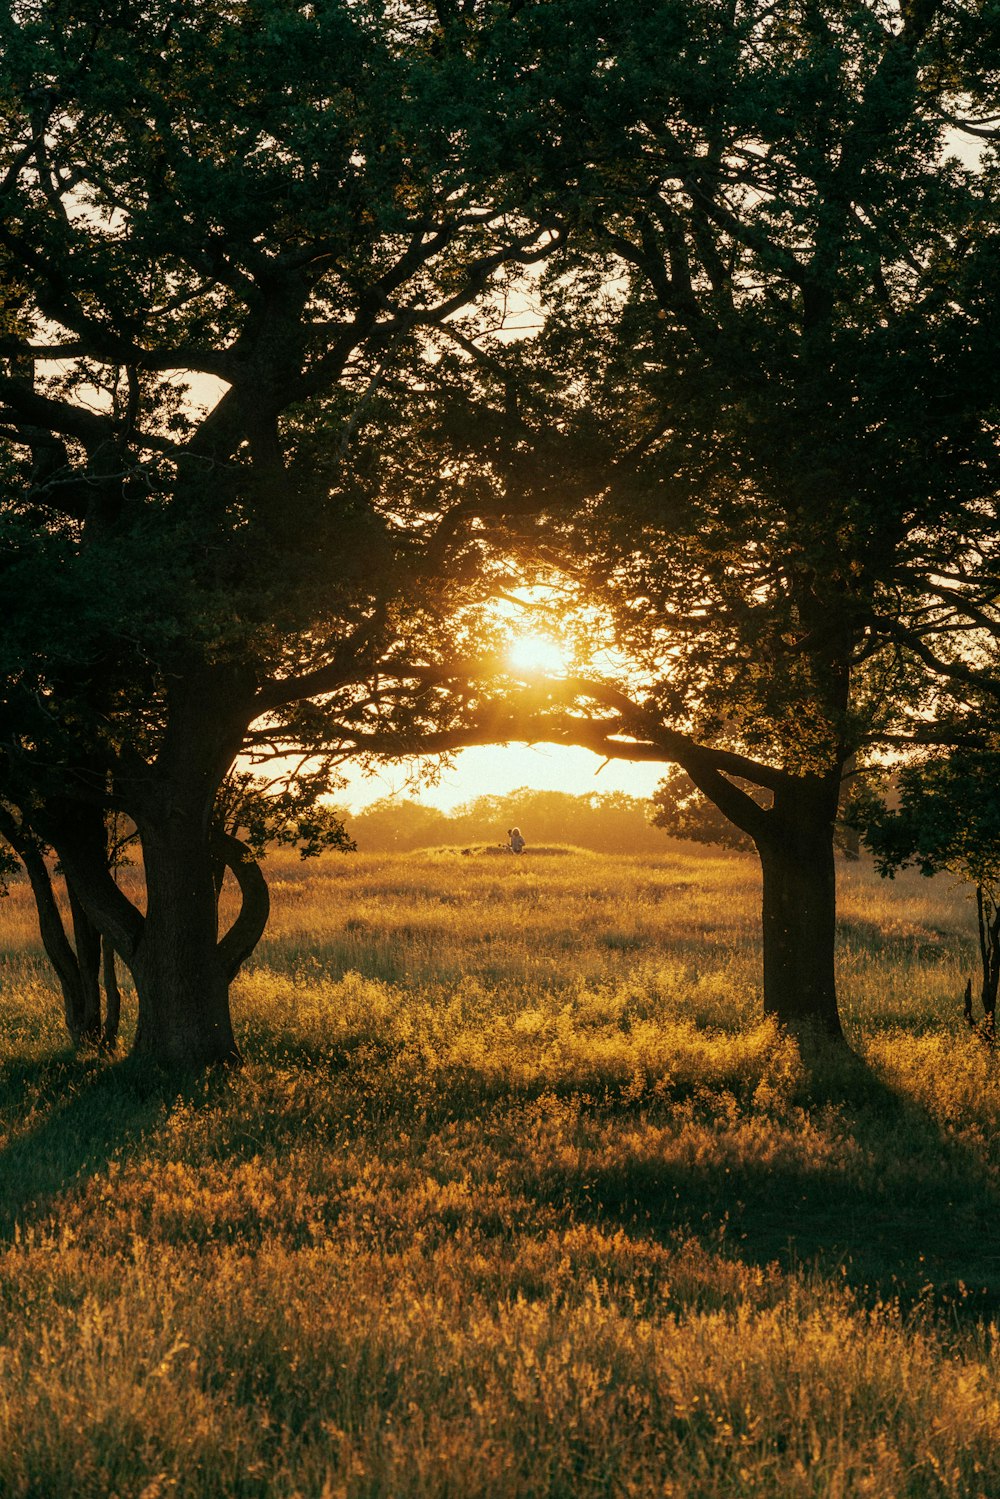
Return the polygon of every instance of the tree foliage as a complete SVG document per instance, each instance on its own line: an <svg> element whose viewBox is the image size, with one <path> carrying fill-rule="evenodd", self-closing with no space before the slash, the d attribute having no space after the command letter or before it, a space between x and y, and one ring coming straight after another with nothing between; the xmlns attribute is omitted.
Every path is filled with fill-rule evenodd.
<svg viewBox="0 0 1000 1499"><path fill-rule="evenodd" d="M1 20L0 435L6 442L0 515L0 585L10 602L0 657L3 792L61 861L90 916L133 970L141 999L137 1045L169 1059L234 1054L225 988L261 932L267 906L248 846L218 830L217 792L242 747L294 746L334 752L347 726L389 720L378 689L418 640L425 650L463 591L479 586L478 495L467 465L445 463L447 424L438 422L432 336L461 308L551 250L559 224L534 210L530 180L508 148L514 80L507 7L267 0L122 4L40 2L9 9ZM150 901L142 914L110 880L99 832L108 807L127 813L138 828ZM232 931L216 942L212 867L222 856L240 881L245 907ZM426 705L409 713L412 734L426 722ZM407 706L397 704L392 726L407 731Z"/></svg>
<svg viewBox="0 0 1000 1499"><path fill-rule="evenodd" d="M947 755L903 767L893 775L891 802L873 787L856 796L853 815L874 855L879 872L890 877L906 865L915 865L927 877L946 870L975 888L982 973L981 1001L988 1028L993 1031L1000 980L1000 757L995 750L956 749ZM972 1020L971 987L966 1000L967 1017Z"/></svg>
<svg viewBox="0 0 1000 1499"><path fill-rule="evenodd" d="M927 877L943 870L1000 894L1000 758L993 751L959 750L900 769L892 775L892 801L883 798L874 787L856 798L853 815L863 828L866 843L873 852L879 872L890 877L900 868L913 864Z"/></svg>
<svg viewBox="0 0 1000 1499"><path fill-rule="evenodd" d="M227 778L217 798L216 813L227 832L241 837L255 858L264 858L269 847L295 848L304 860L330 851L353 852L357 847L347 830L342 814L325 799L331 791L331 778L325 766L305 770L294 776L282 775L274 783L248 770L234 770Z"/></svg>
<svg viewBox="0 0 1000 1499"><path fill-rule="evenodd" d="M672 767L657 787L652 798L653 807L652 824L675 837L704 844L745 851L754 848L751 839L726 817L714 803L700 793L685 772L678 767Z"/></svg>
<svg viewBox="0 0 1000 1499"><path fill-rule="evenodd" d="M553 496L548 555L572 556L575 574L611 614L624 667L617 681L579 686L581 734L611 752L672 760L761 853L764 869L766 1002L785 1018L816 1016L835 1032L833 839L844 765L873 743L928 730L928 709L942 683L989 677L975 661L976 644L996 629L998 310L989 295L1000 238L994 129L998 81L995 23L990 6L828 4L584 3L560 8L570 61L552 83L551 111L564 122L551 181L554 200L574 209L574 233L546 272L547 324L520 367L536 376L521 419L565 438L561 511ZM549 7L537 25L558 25Z"/></svg>

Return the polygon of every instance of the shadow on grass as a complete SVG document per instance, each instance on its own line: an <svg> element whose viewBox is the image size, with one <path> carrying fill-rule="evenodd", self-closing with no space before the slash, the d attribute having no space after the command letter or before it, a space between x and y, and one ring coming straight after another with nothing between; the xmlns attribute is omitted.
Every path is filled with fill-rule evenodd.
<svg viewBox="0 0 1000 1499"><path fill-rule="evenodd" d="M139 1145L144 1134L195 1081L131 1059L114 1062L97 1054L76 1054L68 1051L33 1061L9 1061L0 1068L0 1104L7 1123L8 1142L0 1151L0 1241L11 1239L17 1226L47 1220L59 1195L103 1171L116 1153ZM39 1121L20 1128L17 1122L27 1100L39 1110Z"/></svg>
<svg viewBox="0 0 1000 1499"><path fill-rule="evenodd" d="M808 1079L796 1100L819 1131L830 1130L834 1149L815 1150L806 1138L798 1149L786 1123L784 1147L769 1155L766 1135L757 1154L739 1138L725 1141L734 1124L714 1115L711 1098L705 1101L706 1148L682 1153L662 1152L624 1149L613 1166L589 1157L585 1146L576 1165L554 1168L550 1160L535 1182L526 1175L520 1189L576 1217L668 1243L686 1233L751 1265L814 1266L823 1274L836 1276L868 1300L891 1295L904 1307L928 1303L964 1321L1000 1313L1000 1183L988 1165L959 1140L945 1133L920 1105L893 1090L860 1058L845 1051L807 1058ZM670 1105L646 1117L654 1124L668 1121ZM734 1128L754 1117L741 1111Z"/></svg>
<svg viewBox="0 0 1000 1499"><path fill-rule="evenodd" d="M904 1307L929 1302L966 1319L1000 1312L1000 1179L983 1154L941 1126L920 1102L890 1086L864 1059L845 1047L804 1043L801 1052L805 1072L789 1103L772 1112L755 1095L754 1077L706 1088L695 1078L677 1081L666 1095L634 1094L627 1079L589 1091L578 1076L538 1076L518 1086L502 1075L483 1076L460 1068L438 1073L433 1096L422 1093L420 1128L432 1135L459 1119L480 1121L494 1151L509 1151L514 1185L523 1198L556 1212L564 1222L591 1221L670 1244L689 1233L718 1248L722 1231L727 1252L757 1267L813 1265L870 1298L896 1296ZM358 1088L351 1110L357 1128L376 1140L394 1121L413 1131L404 1046L359 1035L344 1039L323 1058L323 1070ZM578 1102L579 1122L569 1148L533 1156L510 1142L512 1113L544 1097ZM679 1112L702 1137L687 1149L673 1149ZM621 1122L621 1148L608 1163L608 1125ZM668 1135L659 1149L654 1132L665 1127ZM306 1061L295 1048L293 1064Z"/></svg>
<svg viewBox="0 0 1000 1499"><path fill-rule="evenodd" d="M878 921L863 918L839 916L837 924L837 952L855 952L893 964L911 962L958 961L969 960L974 950L971 938L946 928L930 925L916 931L904 934L886 931Z"/></svg>
<svg viewBox="0 0 1000 1499"><path fill-rule="evenodd" d="M904 1307L927 1302L964 1321L1000 1312L1000 1181L986 1156L941 1127L919 1102L893 1089L862 1059L844 1049L805 1052L805 1075L791 1100L772 1113L746 1088L741 1094L684 1085L665 1096L630 1096L626 1082L587 1099L576 1077L560 1088L543 1076L526 1088L460 1071L437 1077L433 1097L416 1098L405 1065L405 1048L358 1034L311 1060L313 1069L343 1084L345 1117L381 1151L401 1125L413 1143L449 1129L457 1119L481 1129L494 1150L507 1151L514 1185L534 1222L553 1209L565 1223L590 1221L669 1244L685 1233L752 1266L815 1267L869 1298L896 1296ZM48 1220L60 1195L103 1171L113 1156L135 1153L180 1096L206 1101L205 1080L161 1073L131 1061L117 1063L66 1054L0 1069L6 1117L18 1114L18 1100L33 1100L37 1112L0 1152L0 1238L10 1238L16 1225ZM542 1094L579 1100L578 1148L530 1153L510 1137L522 1107ZM280 1155L300 1141L301 1118L293 1113L269 1120L270 1145ZM277 1046L269 1064L308 1063L309 1049ZM234 1159L260 1150L257 1139L226 1144ZM680 1111L692 1138L677 1149ZM508 1234L502 1217L491 1230L483 1218L478 1232ZM607 1128L621 1121L620 1146L612 1133L609 1161Z"/></svg>

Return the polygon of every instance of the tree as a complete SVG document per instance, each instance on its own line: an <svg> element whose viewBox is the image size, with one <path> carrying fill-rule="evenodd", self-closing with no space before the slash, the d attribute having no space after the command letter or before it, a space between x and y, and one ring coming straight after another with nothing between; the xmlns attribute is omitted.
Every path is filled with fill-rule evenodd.
<svg viewBox="0 0 1000 1499"><path fill-rule="evenodd" d="M379 719L376 682L412 638L429 639L480 565L473 529L480 499L461 464L443 474L419 429L433 394L434 354L427 336L509 272L546 256L559 241L556 218L532 213L524 170L510 171L512 5L378 4L350 0L119 4L45 0L8 10L1 21L0 430L9 447L2 479L0 582L9 607L0 659L3 798L57 856L88 919L130 966L138 995L137 1050L164 1061L198 1064L236 1057L227 990L267 921L266 889L247 844L218 826L218 790L244 745L335 745L345 725ZM109 875L103 831L109 808L132 818L141 844L148 903L143 915ZM244 904L231 930L218 936L216 873L220 859L238 879Z"/></svg>
<svg viewBox="0 0 1000 1499"><path fill-rule="evenodd" d="M872 787L855 801L854 814L881 874L892 878L897 870L913 863L926 877L947 870L975 888L981 972L980 998L987 1032L995 1035L997 998L1000 987L1000 756L993 750L965 750L902 768L893 776L893 806ZM972 1024L971 983L966 993L966 1016Z"/></svg>
<svg viewBox="0 0 1000 1499"><path fill-rule="evenodd" d="M383 797L372 803L350 819L352 835L357 838L362 851L405 851L451 841L449 821L445 813L410 798Z"/></svg>
<svg viewBox="0 0 1000 1499"><path fill-rule="evenodd" d="M119 1028L121 1000L114 949L91 920L77 892L67 883L71 938L59 906L47 857L49 851L19 810L0 802L0 837L7 846L7 851L0 844L0 879L22 868L32 892L42 945L58 981L63 999L63 1012L68 1034L75 1045L98 1045L111 1052L116 1047ZM122 864L131 836L113 820L105 831L104 856L109 872Z"/></svg>
<svg viewBox="0 0 1000 1499"><path fill-rule="evenodd" d="M74 1044L115 1051L121 1018L121 997L114 949L91 921L71 881L64 881L70 920L69 931L57 898L51 854L16 809L0 804L0 894L7 894L5 879L22 870L32 892L42 945L61 989L67 1031ZM216 859L213 873L218 903L228 866L225 850L246 867L242 882L253 881L256 901L269 910L267 885L256 866L271 847L296 847L304 860L331 850L350 852L356 848L337 812L327 801L332 781L330 767L319 763L267 780L246 770L232 771L221 786L214 809ZM105 856L111 874L129 863L128 851L136 843L136 831L121 815L107 819Z"/></svg>
<svg viewBox="0 0 1000 1499"><path fill-rule="evenodd" d="M675 765L658 785L652 797L653 809L652 824L681 839L745 851L752 851L753 841L711 801L699 792L685 772ZM835 828L835 846L848 859L855 860L859 857L860 837L857 829L850 820L851 798L851 783L846 781L842 791L838 821ZM739 789L750 791L744 783Z"/></svg>
<svg viewBox="0 0 1000 1499"><path fill-rule="evenodd" d="M834 973L836 892L832 846L845 769L878 742L948 735L926 721L942 679L986 682L975 643L996 630L998 315L991 292L1000 244L995 130L999 45L989 6L816 2L777 9L749 0L720 5L702 0L577 0L525 10L539 54L539 173L571 232L543 278L544 332L511 350L498 338L466 338L463 352L480 382L482 406L507 413L511 435L497 472L505 497L533 495L523 533L509 538L577 585L583 635L596 602L610 617L621 670L527 693L517 710L474 689L490 664L452 664L427 662L457 711L441 747L502 735L586 744L603 754L674 762L759 852L763 871L764 1006L783 1023L841 1034Z"/></svg>
<svg viewBox="0 0 1000 1499"><path fill-rule="evenodd" d="M653 807L652 824L675 837L705 844L743 851L751 850L754 846L748 835L722 813L716 804L701 794L685 772L675 766L658 785L652 799Z"/></svg>
<svg viewBox="0 0 1000 1499"><path fill-rule="evenodd" d="M991 285L1000 244L996 152L989 138L998 85L997 29L989 6L909 3L712 4L596 1L536 11L538 28L563 30L561 65L550 76L552 201L571 217L573 235L547 272L547 327L518 357L520 418L562 462L548 461L548 555L569 567L615 620L616 646L630 665L616 680L581 682L562 732L607 753L673 761L759 851L763 872L764 1002L780 1021L840 1034L834 971L835 891L833 838L844 764L882 736L927 726L911 708L926 695L925 669L937 672L936 631L960 629L967 663L977 634L995 622L995 557L998 323ZM480 360L480 376L497 402L511 399L512 386ZM961 138L983 145L980 159L954 154Z"/></svg>

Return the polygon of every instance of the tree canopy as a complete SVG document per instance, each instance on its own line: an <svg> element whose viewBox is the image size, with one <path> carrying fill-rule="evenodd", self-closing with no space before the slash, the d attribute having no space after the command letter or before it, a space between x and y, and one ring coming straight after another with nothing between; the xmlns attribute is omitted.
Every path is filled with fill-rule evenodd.
<svg viewBox="0 0 1000 1499"><path fill-rule="evenodd" d="M672 759L760 851L764 868L766 1001L783 1020L812 1019L838 1030L833 972L834 893L832 843L844 766L867 747L934 732L928 714L942 683L992 677L975 644L996 632L998 322L991 287L1000 237L994 120L998 83L996 22L988 5L825 3L792 6L631 3L564 6L567 64L552 81L551 110L564 124L549 182L553 201L574 209L573 233L545 272L546 326L518 367L532 375L518 409L550 454L556 429L564 461L545 536L549 557L566 556L583 589L610 613L624 669L616 680L576 687L580 738L611 753ZM494 379L494 399L509 398L509 385Z"/></svg>
<svg viewBox="0 0 1000 1499"><path fill-rule="evenodd" d="M3 797L58 855L85 910L133 970L140 997L139 1048L196 1060L235 1053L225 991L267 916L246 850L217 827L217 791L254 723L256 747L289 739L334 753L341 726L371 713L378 678L417 638L425 647L480 565L473 529L479 498L467 467L429 452L436 354L430 331L558 243L558 221L534 210L527 174L511 172L512 54L508 8L326 3L75 5L46 1L9 10L2 20L0 435L4 438L2 587L10 602L0 662ZM133 817L142 843L150 905L142 916L107 875L102 817L111 806ZM245 908L218 943L211 863L222 856L241 880Z"/></svg>

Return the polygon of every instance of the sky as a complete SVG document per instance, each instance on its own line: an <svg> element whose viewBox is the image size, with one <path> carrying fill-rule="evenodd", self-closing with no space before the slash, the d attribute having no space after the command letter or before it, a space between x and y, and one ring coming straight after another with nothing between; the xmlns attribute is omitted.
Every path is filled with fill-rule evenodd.
<svg viewBox="0 0 1000 1499"><path fill-rule="evenodd" d="M504 795L522 789L563 791L573 795L621 791L638 798L649 798L666 771L666 765L608 759L586 749L551 743L533 744L519 743L471 748L455 755L446 770L416 756L411 761L383 765L372 777L353 771L348 787L335 798L355 812L371 802L391 795L415 799L446 811L484 795ZM571 649L538 629L507 599L496 611L508 622L511 632L507 660L516 668L559 676L573 668ZM515 589L523 598L544 598L544 588Z"/></svg>
<svg viewBox="0 0 1000 1499"><path fill-rule="evenodd" d="M483 795L504 795L525 786L537 790L556 790L575 795L621 791L639 798L649 797L666 772L666 766L617 760L606 763L593 752L562 745L512 745L467 749L454 757L453 769L443 772L436 786L408 784L406 763L384 765L374 777L365 777L358 771L351 772L348 787L335 798L355 811L375 800L395 794L447 810ZM413 761L411 774L426 774L428 763Z"/></svg>

